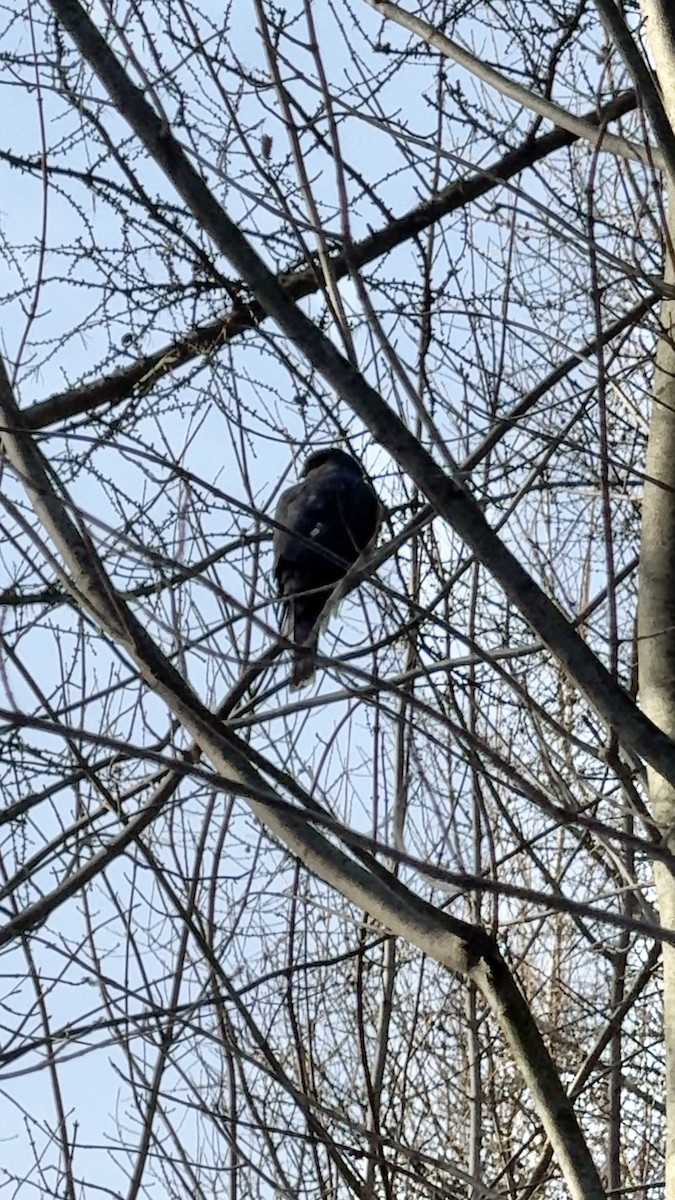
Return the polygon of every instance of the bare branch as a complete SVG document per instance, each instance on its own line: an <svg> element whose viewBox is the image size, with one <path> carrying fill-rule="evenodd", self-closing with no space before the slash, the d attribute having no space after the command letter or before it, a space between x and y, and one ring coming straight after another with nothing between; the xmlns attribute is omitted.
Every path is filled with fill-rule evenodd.
<svg viewBox="0 0 675 1200"><path fill-rule="evenodd" d="M419 17L409 13L389 0L363 0L385 19L394 22L473 74L480 80L510 99L595 147L625 159L663 168L663 158L659 151L643 147L626 139L607 133L584 118L577 117L560 106L511 80Z"/></svg>

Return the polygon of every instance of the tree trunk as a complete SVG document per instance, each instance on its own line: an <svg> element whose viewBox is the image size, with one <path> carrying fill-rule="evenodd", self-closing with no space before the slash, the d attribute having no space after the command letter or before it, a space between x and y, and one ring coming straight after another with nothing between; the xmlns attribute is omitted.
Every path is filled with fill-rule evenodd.
<svg viewBox="0 0 675 1200"><path fill-rule="evenodd" d="M661 332L656 352L653 392L654 400L649 433L643 507L638 632L639 636L639 672L641 703L646 714L667 733L675 739L675 300L665 299L660 312ZM675 16L668 0L643 0L642 10L647 22L647 34L661 89L663 103L671 125L675 130ZM665 1195L675 1196L675 948L664 944L664 1030L666 1050L666 1094L667 1130ZM650 769L649 781L652 812L673 850L675 846L675 788ZM663 926L675 928L675 877L665 865L656 863L655 872L660 918ZM671 177L666 184L668 211L665 254L665 280L675 282L673 243L675 239L675 182Z"/></svg>

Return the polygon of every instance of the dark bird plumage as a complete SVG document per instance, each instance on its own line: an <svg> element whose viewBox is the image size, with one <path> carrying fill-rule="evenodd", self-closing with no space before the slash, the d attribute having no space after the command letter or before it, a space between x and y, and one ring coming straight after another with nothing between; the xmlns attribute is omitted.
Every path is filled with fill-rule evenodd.
<svg viewBox="0 0 675 1200"><path fill-rule="evenodd" d="M339 448L316 451L306 461L301 480L282 494L274 517L280 527L274 530L274 571L279 595L284 603L288 631L295 644L292 686L298 686L313 678L319 619L332 590L374 538L379 525L380 507L378 499L357 461Z"/></svg>

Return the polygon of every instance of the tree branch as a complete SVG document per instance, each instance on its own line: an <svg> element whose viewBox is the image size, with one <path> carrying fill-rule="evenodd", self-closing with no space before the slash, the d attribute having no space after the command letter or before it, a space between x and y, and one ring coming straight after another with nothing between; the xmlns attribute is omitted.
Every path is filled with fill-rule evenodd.
<svg viewBox="0 0 675 1200"><path fill-rule="evenodd" d="M145 395L163 378L202 355L211 354L249 330L256 328L268 318L264 308L255 298L243 300L218 319L195 327L150 355L144 356L128 366L88 383L54 395L23 410L26 427L36 430L108 404L114 406L131 397ZM343 251L330 259L330 271L337 282L346 277L350 269L361 268L378 259L448 215L459 210L558 150L574 143L578 137L568 131L557 129L508 152L491 166L476 169L474 173L454 181L434 196L352 246L348 258ZM296 272L278 275L278 281L289 299L296 301L316 293L319 287L315 271L308 267ZM626 92L600 110L585 114L584 124L606 124L631 111L636 103L634 92Z"/></svg>
<svg viewBox="0 0 675 1200"><path fill-rule="evenodd" d="M385 19L392 21L416 36L448 58L456 62L483 82L503 95L590 144L599 150L610 152L625 159L663 168L665 163L659 151L646 148L621 137L607 133L586 118L575 116L555 103L516 83L437 30L430 24L387 0L363 0Z"/></svg>
<svg viewBox="0 0 675 1200"><path fill-rule="evenodd" d="M644 59L633 38L621 10L614 0L594 0L609 36L619 50L634 80L639 95L646 109L672 185L675 186L675 132L672 128L663 104L657 83L648 64Z"/></svg>
<svg viewBox="0 0 675 1200"><path fill-rule="evenodd" d="M556 604L550 600L493 530L467 490L449 478L379 394L290 299L260 257L227 215L140 91L134 87L107 44L77 0L50 0L51 6L105 86L119 114L125 118L221 251L227 256L267 312L398 463L414 479L437 513L443 517L499 582L506 593L600 715L629 748L675 784L675 743L637 709L635 704L575 631Z"/></svg>
<svg viewBox="0 0 675 1200"><path fill-rule="evenodd" d="M232 781L233 790L245 793L256 817L311 871L397 935L401 935L440 964L476 983L495 1016L526 1082L574 1200L606 1200L605 1193L570 1102L526 1002L492 938L479 929L438 910L415 895L379 865L375 874L311 826L300 811L296 815L277 793L250 764L246 746L215 719L149 637L145 629L114 590L86 533L74 523L51 481L49 466L22 422L4 366L0 360L0 418L3 424L2 443L7 458L22 479L36 515L53 541L63 561L62 583L94 616L101 628L131 655L144 679L185 727L222 777ZM23 911L0 931L0 947L46 917L44 900ZM130 841L137 831L127 828L124 832Z"/></svg>

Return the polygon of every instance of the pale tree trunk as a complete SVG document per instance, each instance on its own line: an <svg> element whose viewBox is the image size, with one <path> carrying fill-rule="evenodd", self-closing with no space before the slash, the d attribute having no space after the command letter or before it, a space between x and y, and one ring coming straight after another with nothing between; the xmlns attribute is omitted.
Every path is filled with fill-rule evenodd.
<svg viewBox="0 0 675 1200"><path fill-rule="evenodd" d="M675 739L675 300L664 299L661 310L661 334L656 353L653 391L654 399L649 434L643 507L639 608L639 673L641 702L645 713L669 735ZM661 90L662 101L671 126L675 132L675 15L671 0L642 0L642 11L646 19L647 35ZM664 944L664 1017L666 1056L666 1099L667 1127L665 1195L675 1197L675 948ZM657 822L669 839L670 848L675 850L675 788L654 771L648 772L652 810ZM655 872L660 918L663 925L675 929L675 876L664 864L656 864ZM666 185L667 217L665 260L665 281L675 283L673 248L675 241L675 182L671 174Z"/></svg>

